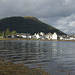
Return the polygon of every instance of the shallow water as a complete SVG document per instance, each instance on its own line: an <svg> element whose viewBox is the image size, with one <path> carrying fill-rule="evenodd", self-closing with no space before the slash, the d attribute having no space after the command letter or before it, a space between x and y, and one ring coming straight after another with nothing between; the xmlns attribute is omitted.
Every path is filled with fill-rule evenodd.
<svg viewBox="0 0 75 75"><path fill-rule="evenodd" d="M7 41L0 41L0 58L4 58L9 59L6 61L11 61L15 63L23 63L28 66L41 69L46 70L46 71L51 73L51 75L75 75L75 42L73 41L33 41L17 40L11 40Z"/></svg>

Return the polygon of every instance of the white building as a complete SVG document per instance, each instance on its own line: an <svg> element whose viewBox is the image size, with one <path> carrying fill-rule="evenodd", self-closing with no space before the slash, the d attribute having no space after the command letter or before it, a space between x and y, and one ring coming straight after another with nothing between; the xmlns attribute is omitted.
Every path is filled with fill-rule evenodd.
<svg viewBox="0 0 75 75"><path fill-rule="evenodd" d="M36 34L35 32L34 36L37 40L38 39L40 38L39 34Z"/></svg>
<svg viewBox="0 0 75 75"><path fill-rule="evenodd" d="M60 36L60 40L63 40L64 38Z"/></svg>
<svg viewBox="0 0 75 75"><path fill-rule="evenodd" d="M31 39L33 37L29 34L26 35L28 39Z"/></svg>
<svg viewBox="0 0 75 75"><path fill-rule="evenodd" d="M49 40L53 39L52 38L52 34L50 33L49 33L45 35L45 38Z"/></svg>
<svg viewBox="0 0 75 75"><path fill-rule="evenodd" d="M27 33L25 34L21 34L22 39L23 38L27 38L31 39L33 37L29 34Z"/></svg>
<svg viewBox="0 0 75 75"><path fill-rule="evenodd" d="M42 32L39 33L41 34L39 35L44 36L44 33Z"/></svg>
<svg viewBox="0 0 75 75"><path fill-rule="evenodd" d="M21 38L26 38L28 36L24 35L20 35L23 37Z"/></svg>
<svg viewBox="0 0 75 75"><path fill-rule="evenodd" d="M52 36L52 40L57 40L57 34L55 32Z"/></svg>

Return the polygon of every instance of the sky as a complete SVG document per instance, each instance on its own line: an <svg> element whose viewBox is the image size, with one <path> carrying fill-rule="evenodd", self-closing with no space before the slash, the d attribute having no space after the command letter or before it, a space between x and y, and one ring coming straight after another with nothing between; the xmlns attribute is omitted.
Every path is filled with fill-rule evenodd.
<svg viewBox="0 0 75 75"><path fill-rule="evenodd" d="M7 17L16 16L32 16L36 17L40 20L48 24L53 26L58 29L66 33L67 34L75 34L75 0L0 0L0 19Z"/></svg>

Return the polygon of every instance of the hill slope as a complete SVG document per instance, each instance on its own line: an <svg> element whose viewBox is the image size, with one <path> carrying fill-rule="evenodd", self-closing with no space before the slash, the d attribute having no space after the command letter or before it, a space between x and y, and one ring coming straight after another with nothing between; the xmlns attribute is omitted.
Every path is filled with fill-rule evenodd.
<svg viewBox="0 0 75 75"><path fill-rule="evenodd" d="M44 23L40 21L36 18L31 16L27 17L12 17L1 19L0 20L0 32L3 31L4 31L8 28L11 30L9 31L15 30L19 33L28 33L32 34L40 32L48 33L49 32L53 33L56 32L58 34L62 35L66 34L61 31L55 28L50 25Z"/></svg>

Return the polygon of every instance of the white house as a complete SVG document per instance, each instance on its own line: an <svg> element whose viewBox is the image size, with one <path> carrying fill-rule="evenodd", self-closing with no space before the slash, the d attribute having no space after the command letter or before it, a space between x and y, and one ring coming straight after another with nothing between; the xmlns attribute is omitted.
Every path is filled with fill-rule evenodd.
<svg viewBox="0 0 75 75"><path fill-rule="evenodd" d="M22 38L27 38L31 39L33 37L29 34L27 33L25 34L26 33L22 34L21 35Z"/></svg>
<svg viewBox="0 0 75 75"><path fill-rule="evenodd" d="M63 40L64 38L60 36L60 40Z"/></svg>
<svg viewBox="0 0 75 75"><path fill-rule="evenodd" d="M40 32L39 35L40 35L40 39L45 39L45 34L42 32Z"/></svg>
<svg viewBox="0 0 75 75"><path fill-rule="evenodd" d="M24 35L20 35L23 37L21 38L26 38L28 36Z"/></svg>
<svg viewBox="0 0 75 75"><path fill-rule="evenodd" d="M34 36L37 40L38 39L40 38L39 34L36 34L35 32Z"/></svg>
<svg viewBox="0 0 75 75"><path fill-rule="evenodd" d="M26 34L26 36L29 40L30 39L33 37L29 34Z"/></svg>
<svg viewBox="0 0 75 75"><path fill-rule="evenodd" d="M49 33L45 35L45 38L49 40L53 39L52 38L52 34L50 33Z"/></svg>
<svg viewBox="0 0 75 75"><path fill-rule="evenodd" d="M55 40L57 40L57 34L54 32L53 36L52 34L52 39Z"/></svg>
<svg viewBox="0 0 75 75"><path fill-rule="evenodd" d="M39 33L41 34L39 35L44 36L44 33L42 32Z"/></svg>

